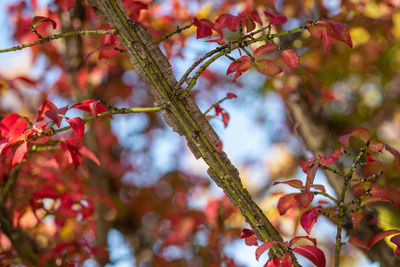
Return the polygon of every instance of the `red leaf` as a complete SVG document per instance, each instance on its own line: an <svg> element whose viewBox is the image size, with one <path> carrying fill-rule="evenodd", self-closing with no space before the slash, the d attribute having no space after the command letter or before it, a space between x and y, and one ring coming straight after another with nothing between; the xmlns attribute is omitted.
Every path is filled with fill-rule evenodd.
<svg viewBox="0 0 400 267"><path fill-rule="evenodd" d="M258 24L263 25L263 23L257 12L253 11L244 11L246 12L241 12L239 15L239 17L243 17L253 22L257 22Z"/></svg>
<svg viewBox="0 0 400 267"><path fill-rule="evenodd" d="M397 236L394 236L389 240L397 246L395 252L398 257L400 257L400 235L395 235Z"/></svg>
<svg viewBox="0 0 400 267"><path fill-rule="evenodd" d="M57 0L58 3L61 9L65 10L63 11L68 11L74 6L75 0Z"/></svg>
<svg viewBox="0 0 400 267"><path fill-rule="evenodd" d="M32 20L31 26L34 28L35 28L43 22L51 23L53 29L56 29L57 25L55 21L47 17L39 16L35 16Z"/></svg>
<svg viewBox="0 0 400 267"><path fill-rule="evenodd" d="M216 152L217 151L221 151L223 146L223 144L220 140L219 143L217 147L215 147Z"/></svg>
<svg viewBox="0 0 400 267"><path fill-rule="evenodd" d="M214 108L217 116L218 116L222 113L223 109L218 105L217 104Z"/></svg>
<svg viewBox="0 0 400 267"><path fill-rule="evenodd" d="M68 106L66 106L59 109L51 109L46 111L45 114L48 118L50 118L55 124L56 122L57 127L60 127L62 119L64 118L64 116L68 109Z"/></svg>
<svg viewBox="0 0 400 267"><path fill-rule="evenodd" d="M262 55L269 52L277 49L275 45L271 44L267 44L263 45L259 47L255 50L253 54L255 58L257 58Z"/></svg>
<svg viewBox="0 0 400 267"><path fill-rule="evenodd" d="M287 18L285 16L281 15L275 15L270 13L266 11L264 11L264 13L270 20L270 22L272 25L283 24L287 22Z"/></svg>
<svg viewBox="0 0 400 267"><path fill-rule="evenodd" d="M384 148L384 144L376 140L371 140L368 147L371 151L375 152L379 152Z"/></svg>
<svg viewBox="0 0 400 267"><path fill-rule="evenodd" d="M332 43L334 39L344 42L349 45L350 49L352 46L350 35L346 27L342 24L328 20L324 19L323 20L319 20L317 25L312 27L308 28L308 30L311 34L313 36L322 40L324 48L325 54L330 43ZM312 23L309 20L308 23Z"/></svg>
<svg viewBox="0 0 400 267"><path fill-rule="evenodd" d="M79 149L79 151L80 153L88 157L89 158L98 165L100 165L100 161L99 160L90 150L83 146Z"/></svg>
<svg viewBox="0 0 400 267"><path fill-rule="evenodd" d="M194 21L194 26L198 27L197 28L197 39L204 38L204 37L212 35L212 29L214 26L214 24L209 21L210 20L204 19L198 20L195 16Z"/></svg>
<svg viewBox="0 0 400 267"><path fill-rule="evenodd" d="M205 41L208 42L215 42L220 45L222 45L226 44L226 41L224 39L220 38L216 39L210 40Z"/></svg>
<svg viewBox="0 0 400 267"><path fill-rule="evenodd" d="M243 239L244 237L245 241L245 244L248 246L256 246L258 245L257 238L253 231L245 228L246 229L242 229L242 230L240 238Z"/></svg>
<svg viewBox="0 0 400 267"><path fill-rule="evenodd" d="M227 71L227 75L233 72L236 72L234 79L235 80L245 72L252 66L252 63L249 57L247 56L242 56L242 57L231 63Z"/></svg>
<svg viewBox="0 0 400 267"><path fill-rule="evenodd" d="M352 133L352 135L353 137L363 141L366 142L370 139L370 134L368 130L363 128L361 128L354 130Z"/></svg>
<svg viewBox="0 0 400 267"><path fill-rule="evenodd" d="M226 128L229 122L230 118L229 114L227 112L223 112L221 113L223 122L225 127Z"/></svg>
<svg viewBox="0 0 400 267"><path fill-rule="evenodd" d="M368 243L367 247L368 249L370 248L378 242L385 238L386 237L395 234L399 234L400 232L400 230L387 230L382 232L381 232L374 236L372 240Z"/></svg>
<svg viewBox="0 0 400 267"><path fill-rule="evenodd" d="M139 19L140 11L143 9L147 9L147 5L139 1L125 0L122 1L129 16L129 17L135 21L138 21Z"/></svg>
<svg viewBox="0 0 400 267"><path fill-rule="evenodd" d="M297 236L299 237L295 237L289 241L289 247L292 247L298 240L302 239L306 239L310 241L314 244L315 247L317 244L316 238L312 238L308 236Z"/></svg>
<svg viewBox="0 0 400 267"><path fill-rule="evenodd" d="M360 211L353 212L351 216L352 218L353 225L353 229L357 228L360 223L364 217L364 212L362 210L358 210Z"/></svg>
<svg viewBox="0 0 400 267"><path fill-rule="evenodd" d="M342 143L345 147L349 147L349 142L351 136L352 136L351 132L350 134L346 134L339 137L339 139L338 139L340 143Z"/></svg>
<svg viewBox="0 0 400 267"><path fill-rule="evenodd" d="M258 240L256 236L254 235L251 236L245 239L245 244L248 246L258 246L258 241L256 240Z"/></svg>
<svg viewBox="0 0 400 267"><path fill-rule="evenodd" d="M400 235L395 235L397 236L393 236L390 240L390 242L394 243L395 245L400 246Z"/></svg>
<svg viewBox="0 0 400 267"><path fill-rule="evenodd" d="M393 155L395 159L395 163L396 165L400 165L400 152L391 146L387 144L385 144L385 149Z"/></svg>
<svg viewBox="0 0 400 267"><path fill-rule="evenodd" d="M315 246L307 245L303 245L305 246L300 246L293 249L291 250L303 256L309 260L318 267L325 267L326 265L326 261L325 256L322 250Z"/></svg>
<svg viewBox="0 0 400 267"><path fill-rule="evenodd" d="M305 189L306 191L310 191L309 190L314 181L316 173L320 164L319 161L320 160L315 160L312 164L310 168L308 168L307 172L307 176L306 180Z"/></svg>
<svg viewBox="0 0 400 267"><path fill-rule="evenodd" d="M285 214L289 208L290 208L296 205L297 203L295 196L298 194L296 193L292 193L284 195L279 199L277 206L279 213L281 216Z"/></svg>
<svg viewBox="0 0 400 267"><path fill-rule="evenodd" d="M369 165L367 164L375 163L379 165L383 164L382 163L381 161L375 159L375 158L371 153L367 151L366 154L367 160L366 164Z"/></svg>
<svg viewBox="0 0 400 267"><path fill-rule="evenodd" d="M229 66L226 73L227 75L231 73L236 72L239 70L239 62L237 61L233 61Z"/></svg>
<svg viewBox="0 0 400 267"><path fill-rule="evenodd" d="M364 242L360 240L359 239L354 237L350 237L348 241L348 243L364 249L368 249Z"/></svg>
<svg viewBox="0 0 400 267"><path fill-rule="evenodd" d="M282 184L286 184L298 189L302 189L303 187L303 183L299 180L290 180L288 181L280 182L276 182L272 185Z"/></svg>
<svg viewBox="0 0 400 267"><path fill-rule="evenodd" d="M253 233L255 232L249 229L245 228L243 229L242 229L240 238L243 239L243 238L247 238L253 235L256 235Z"/></svg>
<svg viewBox="0 0 400 267"><path fill-rule="evenodd" d="M233 32L235 32L240 21L240 19L238 16L234 16L230 14L221 14L216 20L214 25L214 29L217 31L220 31L226 27Z"/></svg>
<svg viewBox="0 0 400 267"><path fill-rule="evenodd" d="M97 115L108 111L104 106L103 104L97 101L90 99L83 101L72 106L71 109L79 109L90 113L97 118ZM110 118L112 118L111 114L107 116Z"/></svg>
<svg viewBox="0 0 400 267"><path fill-rule="evenodd" d="M23 142L16 150L14 155L13 158L12 162L12 166L14 166L22 161L26 154L28 149L27 143L25 142Z"/></svg>
<svg viewBox="0 0 400 267"><path fill-rule="evenodd" d="M89 109L89 104L93 103L94 101L95 103L95 100L89 99L87 100L85 100L72 106L71 105L71 109L79 109L87 112L91 112L90 107Z"/></svg>
<svg viewBox="0 0 400 267"><path fill-rule="evenodd" d="M71 127L74 131L80 138L82 137L84 133L85 125L83 121L80 117L75 117L77 118L73 118L67 119L67 121L70 125Z"/></svg>
<svg viewBox="0 0 400 267"><path fill-rule="evenodd" d="M292 261L291 257L289 253L287 253L281 257L270 259L269 259L264 267L292 267Z"/></svg>
<svg viewBox="0 0 400 267"><path fill-rule="evenodd" d="M353 137L363 141L366 142L370 139L370 134L367 129L362 128L361 128L354 130L352 133L344 135L340 137L339 138L339 142L343 144L346 147L350 146L349 145L349 141L350 137Z"/></svg>
<svg viewBox="0 0 400 267"><path fill-rule="evenodd" d="M256 255L256 259L259 260L260 256L267 250L272 246L279 243L283 243L279 241L270 241L265 243L264 243L257 248L255 253Z"/></svg>
<svg viewBox="0 0 400 267"><path fill-rule="evenodd" d="M107 44L102 45L97 48L94 50L90 52L84 56L84 61L87 65L90 58L95 52L100 51L99 58L99 59L104 58L111 57L110 55L106 55L101 51L108 50L108 51L110 50L112 51L112 55L114 55L114 56L119 54L121 53L117 51L113 48L115 48L114 44L107 43Z"/></svg>
<svg viewBox="0 0 400 267"><path fill-rule="evenodd" d="M48 100L44 100L42 104L38 110L38 113L36 118L36 122L42 121L46 116L44 115L46 111L53 109L55 109L56 111L57 108L52 102Z"/></svg>
<svg viewBox="0 0 400 267"><path fill-rule="evenodd" d="M325 156L319 155L319 160L322 166L326 166L334 163L338 160L339 156L343 154L343 148L340 150L335 150L332 154L331 156Z"/></svg>
<svg viewBox="0 0 400 267"><path fill-rule="evenodd" d="M290 49L289 49L282 51L282 55L281 53L282 58L287 66L293 68L297 68L299 65L299 57L295 51Z"/></svg>
<svg viewBox="0 0 400 267"><path fill-rule="evenodd" d="M268 76L274 76L282 72L282 70L277 64L270 60L266 59L261 59L263 60L256 61L255 64L256 69L261 73Z"/></svg>
<svg viewBox="0 0 400 267"><path fill-rule="evenodd" d="M246 29L247 30L245 31L250 32L254 30L256 25L255 24L254 22L250 20L246 20L246 25L245 23Z"/></svg>
<svg viewBox="0 0 400 267"><path fill-rule="evenodd" d="M237 95L233 93L227 93L226 98L228 99L237 98Z"/></svg>
<svg viewBox="0 0 400 267"><path fill-rule="evenodd" d="M351 48L353 47L351 38L347 28L342 24L337 22L325 19L322 19L323 22L327 23L328 26L329 24L328 31L328 35L333 38L343 42L345 43Z"/></svg>
<svg viewBox="0 0 400 267"><path fill-rule="evenodd" d="M323 207L319 206L314 208L313 208L304 212L301 217L300 220L301 225L303 228L307 233L308 234L310 234L311 231L318 218L319 214L319 212L318 211Z"/></svg>
<svg viewBox="0 0 400 267"><path fill-rule="evenodd" d="M314 188L321 191L322 192L326 192L325 187L322 185L315 184L310 186L312 187L310 188Z"/></svg>
<svg viewBox="0 0 400 267"><path fill-rule="evenodd" d="M3 150L10 145L9 144L7 141L3 141L1 142L0 143L0 155L1 155Z"/></svg>
<svg viewBox="0 0 400 267"><path fill-rule="evenodd" d="M315 160L315 156L314 156L309 159L310 160L304 161L300 161L300 163L299 164L303 171L303 172L307 174L309 168L312 167Z"/></svg>
<svg viewBox="0 0 400 267"><path fill-rule="evenodd" d="M393 202L383 190L378 185L374 184L371 189L368 196L369 197L377 198L377 199L390 202L393 204Z"/></svg>
<svg viewBox="0 0 400 267"><path fill-rule="evenodd" d="M8 115L1 120L0 125L0 129L1 135L4 139L8 139L8 142L13 141L22 135L26 128L28 124L23 117L22 117L17 114L13 113L13 114Z"/></svg>

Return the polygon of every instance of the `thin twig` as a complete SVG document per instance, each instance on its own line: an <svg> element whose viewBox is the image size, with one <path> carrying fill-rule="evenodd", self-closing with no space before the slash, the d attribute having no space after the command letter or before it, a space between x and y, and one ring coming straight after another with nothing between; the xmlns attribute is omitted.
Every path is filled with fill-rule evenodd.
<svg viewBox="0 0 400 267"><path fill-rule="evenodd" d="M227 99L229 98L227 96L223 98L209 107L203 114L205 115L212 110L212 108L216 107L217 106Z"/></svg>
<svg viewBox="0 0 400 267"><path fill-rule="evenodd" d="M112 34L116 33L116 30L91 30L83 31L85 30L81 31L71 32L56 34L46 37L44 37L37 41L30 43L20 45L10 48L4 49L0 49L0 53L2 53L20 50L37 45L43 44L51 41L57 39L75 36L93 35L97 35Z"/></svg>
<svg viewBox="0 0 400 267"><path fill-rule="evenodd" d="M336 243L335 248L335 267L339 267L340 259L340 253L342 245L341 238L342 231L343 225L343 220L346 214L345 213L345 196L349 183L350 183L357 165L359 165L361 159L364 155L368 147L369 143L369 140L360 150L360 151L357 156L353 161L353 163L350 169L346 174L341 194L338 200L339 215L337 227Z"/></svg>
<svg viewBox="0 0 400 267"><path fill-rule="evenodd" d="M222 56L230 53L238 47L232 47L232 45L237 43L241 43L243 47L254 43L262 41L271 40L276 37L279 37L307 29L316 25L318 22L314 22L307 25L295 28L291 30L279 33L260 37L256 38L252 38L255 34L268 28L268 26L256 31L243 36L243 39L237 40L224 45L217 48L209 52L204 56L193 64L185 73L181 79L175 89L179 89L190 74L199 64L209 57L216 54L202 65L198 70L187 87L182 93L181 96L182 98L188 95L196 83L198 78L201 74L211 63L215 61ZM247 38L251 38L250 40L242 41Z"/></svg>
<svg viewBox="0 0 400 267"><path fill-rule="evenodd" d="M336 205L338 202L334 197L325 192L313 191L310 192L316 195L321 195L326 197L333 201Z"/></svg>
<svg viewBox="0 0 400 267"><path fill-rule="evenodd" d="M156 44L158 44L162 42L175 34L179 33L191 27L192 25L193 27L193 22L183 27L176 27L178 28L174 31L156 40L155 41Z"/></svg>
<svg viewBox="0 0 400 267"><path fill-rule="evenodd" d="M148 107L124 108L114 108L111 110L107 112L101 113L96 116L92 116L87 118L82 119L83 123L86 123L97 118L101 118L106 117L110 115L125 114L133 113L154 112L155 112L167 109L165 105L160 105L162 106ZM34 141L42 138L46 136L51 136L64 131L71 129L71 126L65 126L65 127L57 129L47 133L45 133L39 136L34 137L30 139L27 139L26 142Z"/></svg>

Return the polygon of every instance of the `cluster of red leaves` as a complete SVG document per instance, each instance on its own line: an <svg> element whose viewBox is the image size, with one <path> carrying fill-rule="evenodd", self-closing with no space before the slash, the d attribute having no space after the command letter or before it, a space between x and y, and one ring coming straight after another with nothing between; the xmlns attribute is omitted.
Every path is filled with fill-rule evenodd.
<svg viewBox="0 0 400 267"><path fill-rule="evenodd" d="M226 13L219 16L215 21L215 24L206 19L194 19L194 24L197 28L197 38L203 38L212 35L213 30L219 34L220 38L214 41L221 45L227 43L223 39L223 30L226 28L233 32L237 31L239 29L239 25L246 28L246 32L248 33L252 31L256 28L256 23L262 27L263 23L257 12L253 11L242 11L238 15L226 14ZM283 24L287 22L287 18L282 15L277 15L264 11L265 16L268 18L271 25Z"/></svg>
<svg viewBox="0 0 400 267"><path fill-rule="evenodd" d="M70 118L64 116L68 110L68 106L57 108L50 100L44 100L39 109L34 123L29 123L32 127L28 127L28 120L14 113L7 116L0 121L0 156L8 149L12 149L16 147L12 160L12 166L14 166L22 161L26 156L29 144L42 144L47 142L51 138L47 137L43 138L43 134L49 133L53 130L47 127L51 122L60 127L63 119L66 118L67 123L71 126L77 137L65 138L60 138L60 148L65 151L70 163L76 167L81 164L81 154L86 155L98 164L100 164L96 156L81 144L80 139L84 133L84 122L80 117ZM107 112L107 109L99 102L92 100L86 100L82 102L74 105L70 109L80 109L89 112L96 117L101 113ZM42 121L47 117L51 121Z"/></svg>
<svg viewBox="0 0 400 267"><path fill-rule="evenodd" d="M342 24L330 20L324 19L319 19L316 26L308 28L308 30L312 36L322 40L323 45L325 54L326 54L329 45L337 40L346 43L352 49L352 41L349 33L347 28ZM313 23L312 21L308 21L307 24Z"/></svg>
<svg viewBox="0 0 400 267"><path fill-rule="evenodd" d="M229 122L230 118L230 116L228 112L226 112L219 104L214 107L215 113L215 117L216 116L221 118L225 128L226 128ZM226 97L219 101L219 103L227 99L237 98L237 95L233 93L227 93ZM206 117L207 119L211 119L213 116L211 116L207 115ZM221 144L221 149L222 147L222 142Z"/></svg>
<svg viewBox="0 0 400 267"><path fill-rule="evenodd" d="M212 35L213 29L220 35L219 39L208 41L216 42L221 45L227 43L223 38L223 34L222 30L226 28L234 32L238 30L239 25L246 26L247 33L255 30L255 22L262 26L263 22L255 11L250 11L242 12L237 15L225 14L219 15L214 24L206 19L194 19L194 24L197 28L197 38L203 38ZM264 54L277 49L277 45L267 44L256 49L252 59L248 56L242 56L238 59L232 62L229 67L226 74L235 73L234 80L235 80L250 68L253 64L260 73L269 76L275 76L283 71L274 61L267 59L263 59L257 60L258 57ZM335 40L343 41L352 48L352 42L347 28L342 24L326 19L320 19L317 24L307 29L313 36L322 40L326 54L328 45ZM289 68L296 68L299 66L299 56L294 50L288 49L281 52L282 59ZM282 15L277 15L264 11L265 16L268 18L271 25L283 24L287 22L287 18ZM307 24L314 23L308 20Z"/></svg>
<svg viewBox="0 0 400 267"><path fill-rule="evenodd" d="M14 113L3 118L0 122L0 154L1 174L9 177L12 167L26 159L24 166L28 166L23 172L27 172L29 176L35 176L40 169L40 176L32 181L24 181L24 177L18 177L19 186L16 195L23 194L27 188L35 189L24 198L29 197L29 204L19 203L15 210L15 216L23 214L27 211L32 211L36 218L38 225L42 223L43 213L38 212L44 209L50 214L54 216L54 221L57 231L61 230L69 219L86 224L96 237L96 228L92 218L95 208L94 197L114 208L113 204L96 193L89 197L84 189L85 185L80 181L69 180L67 187L63 184L62 180L53 173L59 171L63 168L62 164L66 164L67 170L72 164L76 169L82 162L82 155L86 156L98 164L100 163L96 156L82 144L82 137L84 133L84 123L80 117L69 118L65 115L69 109L79 109L90 113L96 117L108 110L100 103L93 100L87 100L74 105L70 108L66 107L58 108L50 100L45 100L39 108L35 119L32 123L26 118ZM82 261L95 253L106 255L101 248L92 247L84 240L65 243L65 240L58 240L56 247L41 255L39 262L44 262L52 258L59 257L61 252L79 254ZM54 152L54 159L48 161L45 167L38 167L34 157L26 158L30 150L35 151L34 147L47 146L60 147L60 152ZM73 130L72 137L55 135L52 124L61 127L64 118ZM45 207L45 200L53 200L53 205Z"/></svg>
<svg viewBox="0 0 400 267"><path fill-rule="evenodd" d="M307 161L301 162L300 165L303 171L307 176L305 185L299 180L292 180L281 182L275 182L274 185L279 184L286 184L302 191L299 193L290 193L282 196L278 202L278 208L280 215L284 215L292 207L307 208L311 203L314 197L314 193L309 190L312 188L325 192L325 188L321 185L317 185L313 184L314 179L319 166L327 166L337 162L340 156L345 153L343 146L340 150L336 150L329 156L318 155L318 159L314 156ZM397 163L400 153L396 150L388 145L376 140L370 140L370 133L365 129L360 128L353 131L352 133L341 136L339 140L345 147L349 146L351 136L368 144L368 149L372 152L379 152L386 148L389 152L393 154ZM368 181L356 183L351 187L358 197L363 195L361 205L378 201L384 201L393 202L379 186ZM318 206L307 210L301 215L300 224L309 235L320 214L319 210L324 210L332 212L333 208ZM367 246L361 241L353 237L348 242L367 249L385 237L396 233L400 233L398 230L390 230L377 234ZM362 211L352 213L353 227L356 228L364 215ZM381 164L381 162L375 159L371 152L366 151L366 160L365 165L374 164ZM391 241L397 246L396 253L400 257L400 235L392 237ZM246 235L246 245L257 245L256 239L250 237L248 233L244 232L243 235ZM269 248L271 245L265 245ZM268 265L271 266L278 266L276 265Z"/></svg>
<svg viewBox="0 0 400 267"><path fill-rule="evenodd" d="M218 105L216 107L215 105L215 110L216 116L221 116L221 118L224 124L225 128L226 128L229 122L230 118L230 116L228 112L227 112L222 108ZM232 93L228 93L226 97L226 99L230 99L238 97L236 95Z"/></svg>
<svg viewBox="0 0 400 267"><path fill-rule="evenodd" d="M246 245L251 246L258 246L255 253L256 258L258 261L263 253L273 246L279 244L291 250L292 252L297 253L303 256L309 260L318 267L325 267L326 263L325 255L322 250L317 247L317 243L316 239L308 236L301 236L295 237L288 242L272 241L266 242L259 246L258 245L258 240L253 231L249 229L243 229L241 234L241 238L245 240ZM267 267L288 267L292 266L292 261L291 257L289 253L288 253L280 257L271 259L270 258L264 266ZM301 239L305 239L311 241L313 245L304 245L293 247L294 244Z"/></svg>
<svg viewBox="0 0 400 267"><path fill-rule="evenodd" d="M242 56L238 59L232 62L229 66L226 74L235 73L234 80L235 80L250 68L254 64L255 68L261 73L268 76L274 76L282 72L282 69L274 61L267 59L262 59L256 60L261 56L269 52L277 49L276 45L270 44L265 44L258 48L254 52L254 62L247 56ZM282 51L281 55L283 60L288 67L295 68L299 66L299 57L295 51L290 49Z"/></svg>

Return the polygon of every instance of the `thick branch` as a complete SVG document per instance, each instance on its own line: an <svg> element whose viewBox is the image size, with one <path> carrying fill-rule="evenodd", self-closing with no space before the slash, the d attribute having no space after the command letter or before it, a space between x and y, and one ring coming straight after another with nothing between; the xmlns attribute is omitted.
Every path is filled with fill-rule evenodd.
<svg viewBox="0 0 400 267"><path fill-rule="evenodd" d="M167 111L162 115L167 123L177 132L185 137L191 150L196 158L203 158L209 167L208 173L217 185L221 187L233 203L237 206L260 240L268 241L275 240L282 240L282 238L265 215L252 199L247 190L243 188L237 169L233 166L224 152L214 149L221 144L218 137L192 98L188 97L181 99L173 93L178 83L172 73L171 66L159 48L154 42L149 32L139 24L129 19L120 0L87 0L97 15L101 17L118 32L121 41L127 49L129 55L138 75L148 83L155 98L157 104L167 104ZM290 252L282 246L277 246L272 249L276 257ZM297 260L293 257L296 266Z"/></svg>

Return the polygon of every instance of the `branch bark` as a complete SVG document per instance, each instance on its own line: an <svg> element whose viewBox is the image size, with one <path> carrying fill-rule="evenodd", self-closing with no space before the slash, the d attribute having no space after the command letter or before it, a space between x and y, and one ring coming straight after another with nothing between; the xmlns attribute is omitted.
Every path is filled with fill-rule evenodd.
<svg viewBox="0 0 400 267"><path fill-rule="evenodd" d="M120 0L88 0L89 4L96 14L101 17L118 32L119 38L127 50L131 61L138 75L149 85L154 96L156 105L165 104L167 109L163 116L168 125L177 133L184 136L190 149L196 158L201 158L209 165L208 173L217 185L222 188L231 201L237 206L260 240L267 241L282 241L282 237L252 199L248 192L243 186L238 171L232 164L224 152L216 150L220 143L219 139L213 129L192 98L189 96L182 99L174 93L177 83L168 60L153 40L148 30L139 24L129 19ZM279 245L272 248L273 256L280 256L291 252L285 247ZM296 259L291 253L295 266L299 266Z"/></svg>

